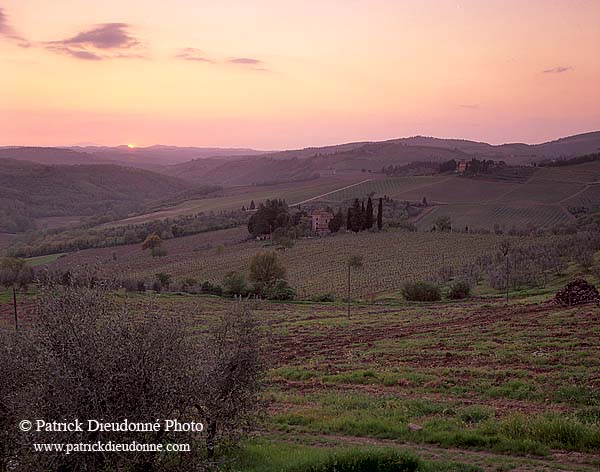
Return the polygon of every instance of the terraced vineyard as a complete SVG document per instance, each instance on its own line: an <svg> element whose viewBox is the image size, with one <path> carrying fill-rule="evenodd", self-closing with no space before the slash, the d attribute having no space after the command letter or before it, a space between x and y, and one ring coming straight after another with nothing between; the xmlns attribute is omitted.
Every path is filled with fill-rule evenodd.
<svg viewBox="0 0 600 472"><path fill-rule="evenodd" d="M567 213L559 207L547 205L511 205L488 204L484 205L443 205L435 208L417 222L417 227L421 230L430 230L435 224L437 219L443 216L451 217L453 228L461 231L467 227L472 229L489 228L495 224L506 230L513 228L525 228L531 225L538 227L549 227L570 221Z"/></svg>
<svg viewBox="0 0 600 472"><path fill-rule="evenodd" d="M502 238L492 235L481 235L433 233L411 233L391 231L380 233L342 234L332 237L299 241L293 248L280 252L281 260L287 269L289 282L296 290L300 298L309 298L318 294L330 292L342 297L346 292L347 280L346 261L351 254L361 254L364 259L364 267L353 274L353 291L355 296L364 297L378 293L397 290L406 280L419 280L435 274L443 267L458 267L472 261L479 256L492 253L498 248ZM251 257L257 253L266 250L264 244L256 241L233 244L245 236L241 228L176 239L165 242L168 256L153 258L136 246L81 251L58 260L51 266L60 267L79 267L83 264L95 264L106 273L117 273L127 277L150 280L158 272L165 272L180 280L188 277L220 284L227 272L234 270L247 272ZM514 245L524 245L530 242L525 238L514 239ZM223 251L216 251L216 244L229 243Z"/></svg>
<svg viewBox="0 0 600 472"><path fill-rule="evenodd" d="M491 229L497 224L507 229L514 227L523 228L529 225L546 228L573 220L567 208L581 206L593 209L600 205L600 162L593 162L574 166L531 168L513 168L519 170L518 175L511 177L510 172L497 178L493 176L472 178L455 175L387 178L368 182L338 192L334 192L322 198L324 204L339 204L355 198L361 199L373 194L377 197L385 195L395 199L420 202L424 198L436 208L417 218L417 226L422 229L430 229L439 216L450 216L457 227L463 228L467 226L473 229Z"/></svg>

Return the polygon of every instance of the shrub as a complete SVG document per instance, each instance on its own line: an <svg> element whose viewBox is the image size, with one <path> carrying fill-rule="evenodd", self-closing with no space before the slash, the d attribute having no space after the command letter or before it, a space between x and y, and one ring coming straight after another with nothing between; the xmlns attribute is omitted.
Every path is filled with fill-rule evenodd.
<svg viewBox="0 0 600 472"><path fill-rule="evenodd" d="M401 292L404 298L408 301L439 301L441 298L441 292L439 287L433 283L420 281L422 282L408 282L403 285Z"/></svg>
<svg viewBox="0 0 600 472"><path fill-rule="evenodd" d="M222 470L212 456L216 446L235 444L252 420L260 403L261 378L264 374L262 334L256 319L244 304L240 303L224 313L211 326L201 342L186 329L185 320L191 313L180 313L180 317L153 315L140 316L138 305L124 304L109 291L118 284L99 282L89 277L74 277L67 285L58 285L53 279L45 282L35 303L35 319L18 334L0 332L0 470L38 471L43 470L164 471L187 470ZM89 431L76 432L77 442L87 444L101 442L162 444L180 442L191 444L191 451L177 456L149 451L139 451L135 453L91 454L35 453L30 444L39 442L64 443L73 441L73 434L66 432L23 432L14 426L23 418L69 421L78 418L120 423L126 418L133 422L154 423L156 418L200 422L208 426L203 434L168 431L164 429ZM142 313L149 313L148 306L141 306ZM199 447L198 441L205 442L205 448Z"/></svg>
<svg viewBox="0 0 600 472"><path fill-rule="evenodd" d="M471 296L471 288L469 284L465 281L456 281L450 285L450 288L448 294L448 298L455 300L458 299L465 299Z"/></svg>
<svg viewBox="0 0 600 472"><path fill-rule="evenodd" d="M224 277L223 282L223 290L226 295L231 296L236 295L246 296L249 292L248 288L244 274L235 271L231 271Z"/></svg>
<svg viewBox="0 0 600 472"><path fill-rule="evenodd" d="M283 280L278 280L271 285L267 287L264 291L264 295L267 299L274 300L290 300L294 298L295 292L292 287L288 285L287 281Z"/></svg>
<svg viewBox="0 0 600 472"><path fill-rule="evenodd" d="M205 281L201 286L201 288L202 292L219 296L223 294L223 290L221 286L219 285L215 285L207 281Z"/></svg>
<svg viewBox="0 0 600 472"><path fill-rule="evenodd" d="M327 293L318 294L313 297L311 301L320 302L334 302L336 298L335 299L335 294L331 292L327 292Z"/></svg>

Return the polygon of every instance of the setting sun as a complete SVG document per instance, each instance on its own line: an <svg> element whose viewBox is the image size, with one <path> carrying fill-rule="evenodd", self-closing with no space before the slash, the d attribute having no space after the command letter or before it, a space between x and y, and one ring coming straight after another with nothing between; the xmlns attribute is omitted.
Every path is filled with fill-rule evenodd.
<svg viewBox="0 0 600 472"><path fill-rule="evenodd" d="M127 146L129 149L133 149L137 147L136 146L135 144L127 144Z"/></svg>

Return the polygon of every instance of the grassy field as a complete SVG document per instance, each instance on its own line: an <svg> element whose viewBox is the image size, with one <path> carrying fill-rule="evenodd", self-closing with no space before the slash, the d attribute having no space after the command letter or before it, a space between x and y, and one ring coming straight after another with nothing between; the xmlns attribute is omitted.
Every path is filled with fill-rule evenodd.
<svg viewBox="0 0 600 472"><path fill-rule="evenodd" d="M286 470L292 465L357 448L407 450L429 461L443 462L427 470L541 471L560 470L593 471L599 466L597 453L600 447L600 308L593 306L565 309L523 298L507 307L500 302L476 301L414 305L356 303L348 320L344 306L333 303L255 303L252 307L269 334L269 370L265 395L269 411L260 424L258 436L242 450L239 470L257 471ZM142 298L152 300L155 308L166 317L185 313L191 330L201 336L209 322L235 302L216 297L168 295L133 295L122 300L136 309L143 307ZM10 328L10 309L2 317L3 323ZM457 462L470 464L470 468L448 465ZM418 425L422 430L410 430L408 424Z"/></svg>
<svg viewBox="0 0 600 472"><path fill-rule="evenodd" d="M331 237L299 240L293 248L278 252L283 265L287 268L288 280L301 299L324 293L333 293L339 297L345 296L347 284L346 260L352 254L363 255L363 267L352 274L352 296L368 298L378 294L396 290L407 280L421 280L438 273L442 266L457 268L474 261L476 257L495 252L503 239L499 236L452 233L412 233L397 231L378 233L341 234ZM154 258L139 245L80 251L59 259L50 266L64 268L94 265L107 274L117 273L125 277L150 280L159 272L169 273L175 281L188 278L220 284L227 272L235 270L247 273L252 256L259 252L272 249L263 242L251 241L236 243L245 237L245 228L239 228L169 240L164 245L168 256ZM526 238L513 238L513 245L524 245L534 241ZM221 252L216 249L219 244L226 245Z"/></svg>

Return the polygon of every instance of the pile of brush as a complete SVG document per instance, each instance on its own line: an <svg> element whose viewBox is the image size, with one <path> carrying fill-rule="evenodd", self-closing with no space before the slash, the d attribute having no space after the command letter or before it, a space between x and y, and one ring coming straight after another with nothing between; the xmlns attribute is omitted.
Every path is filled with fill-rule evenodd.
<svg viewBox="0 0 600 472"><path fill-rule="evenodd" d="M568 284L555 295L555 302L564 306L569 306L595 302L600 304L600 293L593 284L592 285L583 279L576 279Z"/></svg>

